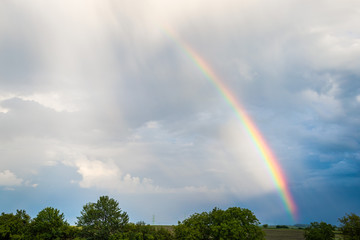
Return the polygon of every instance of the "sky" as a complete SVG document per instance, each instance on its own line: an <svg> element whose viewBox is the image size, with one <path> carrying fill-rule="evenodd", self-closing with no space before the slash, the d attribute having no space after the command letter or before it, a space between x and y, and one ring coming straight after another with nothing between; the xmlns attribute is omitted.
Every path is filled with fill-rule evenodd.
<svg viewBox="0 0 360 240"><path fill-rule="evenodd" d="M285 0L213 0L146 0L142 1L124 0L63 1L57 0L2 0L0 7L0 212L12 212L23 208L33 217L47 206L58 208L73 225L84 204L97 201L100 196L107 195L117 200L121 209L128 213L132 222L143 221L150 224L176 224L196 212L210 211L214 208L242 207L250 209L262 223L275 224L309 223L317 220L339 225L338 219L348 213L360 213L360 2L356 0L335 1ZM294 214L288 212L270 172L257 148L231 106L226 101L217 87L205 76L180 44L168 34L169 29L200 56L207 63L246 111L272 151L286 178L286 183L297 208Z"/></svg>

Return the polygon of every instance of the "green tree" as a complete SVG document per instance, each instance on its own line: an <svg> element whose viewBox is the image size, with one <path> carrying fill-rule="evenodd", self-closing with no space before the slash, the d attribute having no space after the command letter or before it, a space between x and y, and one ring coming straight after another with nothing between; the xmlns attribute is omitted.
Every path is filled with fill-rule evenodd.
<svg viewBox="0 0 360 240"><path fill-rule="evenodd" d="M148 225L147 225L143 222L139 222L135 224L131 223L127 224L127 225L123 232L120 232L115 234L110 237L110 240L124 240L122 239L131 240L172 240L174 239L174 235L169 231L163 228L156 229L154 226Z"/></svg>
<svg viewBox="0 0 360 240"><path fill-rule="evenodd" d="M335 235L334 233L335 227L330 224L323 222L317 223L319 222L312 222L309 227L305 228L305 230L304 235L306 240L330 240L335 239Z"/></svg>
<svg viewBox="0 0 360 240"><path fill-rule="evenodd" d="M106 196L101 196L96 203L88 203L82 207L81 216L76 219L78 219L77 226L82 227L81 234L82 236L90 240L107 240L113 235L119 232L123 232L125 227L129 220L127 213L122 211L119 207L119 203L115 200Z"/></svg>
<svg viewBox="0 0 360 240"><path fill-rule="evenodd" d="M16 214L10 213L11 214L2 213L0 217L0 239L25 239L25 234L27 230L28 226L30 222L30 216L26 214L25 210L17 210Z"/></svg>
<svg viewBox="0 0 360 240"><path fill-rule="evenodd" d="M349 214L347 214L342 218L337 219L339 220L341 224L340 229L342 232L344 236L344 239L355 240L360 240L360 217L357 215L353 213Z"/></svg>
<svg viewBox="0 0 360 240"><path fill-rule="evenodd" d="M160 229L156 229L156 231L154 235L156 240L171 240L175 239L175 237L173 233L168 230L164 228L158 228Z"/></svg>
<svg viewBox="0 0 360 240"><path fill-rule="evenodd" d="M33 220L30 225L29 234L28 238L33 239L51 240L58 239L65 239L68 237L66 233L68 233L69 225L65 219L64 214L57 209L50 207L46 207L38 213L38 214Z"/></svg>
<svg viewBox="0 0 360 240"><path fill-rule="evenodd" d="M254 214L250 210L237 207L227 208L226 211L216 208L215 208L210 212L196 213L178 224L175 228L175 234L177 239L182 240L191 240L212 239L217 240L232 239L236 240L241 239L252 239L250 240L265 239L264 234L259 225L260 223Z"/></svg>

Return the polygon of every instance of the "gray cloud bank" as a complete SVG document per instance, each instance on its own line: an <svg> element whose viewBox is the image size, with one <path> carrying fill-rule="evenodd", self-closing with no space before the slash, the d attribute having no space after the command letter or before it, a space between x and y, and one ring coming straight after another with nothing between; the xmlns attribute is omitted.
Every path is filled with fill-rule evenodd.
<svg viewBox="0 0 360 240"><path fill-rule="evenodd" d="M80 190L92 195L104 193L123 199L123 204L140 216L144 214L149 222L153 213L164 217L160 221L173 223L195 210L234 204L253 208L262 221L290 221L278 196L270 175L259 154L232 110L217 91L187 56L164 32L164 28L169 26L204 57L248 111L276 154L287 176L290 187L299 206L300 221L318 220L316 214L323 214L322 209L311 213L307 209L316 201L324 201L324 208L334 205L329 199L345 187L341 201L350 206L359 201L360 165L359 159L360 53L360 3L356 1L252 1L147 1L140 3L132 1L1 1L0 6L0 186L3 192L13 192L14 201L23 194L45 196L50 187L64 192L63 200L76 195L81 201L90 201L73 193ZM326 220L334 223L348 209L339 207ZM56 176L62 176L49 186L51 176L45 174L46 169L57 172ZM24 206L1 199L8 209ZM313 196L315 192L319 199L306 200L306 195ZM61 204L62 199L52 200L48 204ZM143 207L146 198L149 209ZM78 212L68 212L73 217Z"/></svg>

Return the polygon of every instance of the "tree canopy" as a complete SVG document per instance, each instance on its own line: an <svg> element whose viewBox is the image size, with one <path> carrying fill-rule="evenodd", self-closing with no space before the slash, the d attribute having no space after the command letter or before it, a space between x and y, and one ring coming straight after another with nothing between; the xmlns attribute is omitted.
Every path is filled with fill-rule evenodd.
<svg viewBox="0 0 360 240"><path fill-rule="evenodd" d="M8 213L2 213L0 217L0 239L22 239L26 233L27 229L28 224L29 225L30 221L30 217L26 212L25 210L17 210L16 214L11 213L7 214Z"/></svg>
<svg viewBox="0 0 360 240"><path fill-rule="evenodd" d="M106 196L101 196L96 203L88 203L84 205L81 212L81 216L76 219L78 219L77 226L82 227L81 234L88 239L95 240L106 240L110 238L110 236L123 231L125 227L129 220L128 214L122 211L119 207L119 203L115 200Z"/></svg>
<svg viewBox="0 0 360 240"><path fill-rule="evenodd" d="M161 227L159 228L149 225L147 225L143 222L139 222L135 224L134 223L130 223L126 226L125 231L115 234L110 237L110 240L121 240L125 239L128 240L172 240L174 239L174 235L169 231Z"/></svg>
<svg viewBox="0 0 360 240"><path fill-rule="evenodd" d="M210 212L196 213L178 224L175 228L175 232L176 238L180 240L211 239L217 240L230 239L253 239L251 240L260 239L265 239L263 232L259 226L260 222L250 210L237 207L233 207L226 210L215 208Z"/></svg>
<svg viewBox="0 0 360 240"><path fill-rule="evenodd" d="M305 231L304 235L306 240L331 240L335 238L335 234L334 233L335 227L330 224L323 222L317 223L319 222L312 222L309 227L306 228Z"/></svg>
<svg viewBox="0 0 360 240"><path fill-rule="evenodd" d="M64 214L57 209L51 207L47 207L39 212L37 216L33 220L30 225L30 229L31 237L35 237L33 238L37 239L51 240L56 239L65 239L68 231L69 225L65 219Z"/></svg>
<svg viewBox="0 0 360 240"><path fill-rule="evenodd" d="M344 239L355 240L360 240L360 217L357 215L353 213L349 214L347 214L343 217L338 219L340 221L341 225L340 229L342 232L344 236Z"/></svg>

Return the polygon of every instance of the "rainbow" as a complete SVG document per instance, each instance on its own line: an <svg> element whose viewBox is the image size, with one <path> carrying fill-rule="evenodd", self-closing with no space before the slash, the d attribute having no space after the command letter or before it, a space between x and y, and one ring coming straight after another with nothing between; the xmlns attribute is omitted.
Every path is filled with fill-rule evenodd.
<svg viewBox="0 0 360 240"><path fill-rule="evenodd" d="M165 32L171 39L175 41L200 70L205 77L215 86L225 100L231 107L234 111L237 117L241 122L252 141L256 147L264 162L269 172L287 211L294 221L297 219L297 209L296 204L289 190L285 175L282 170L278 161L253 121L238 101L234 95L224 83L216 74L214 70L210 66L198 53L179 37L177 35L174 31L166 27Z"/></svg>

